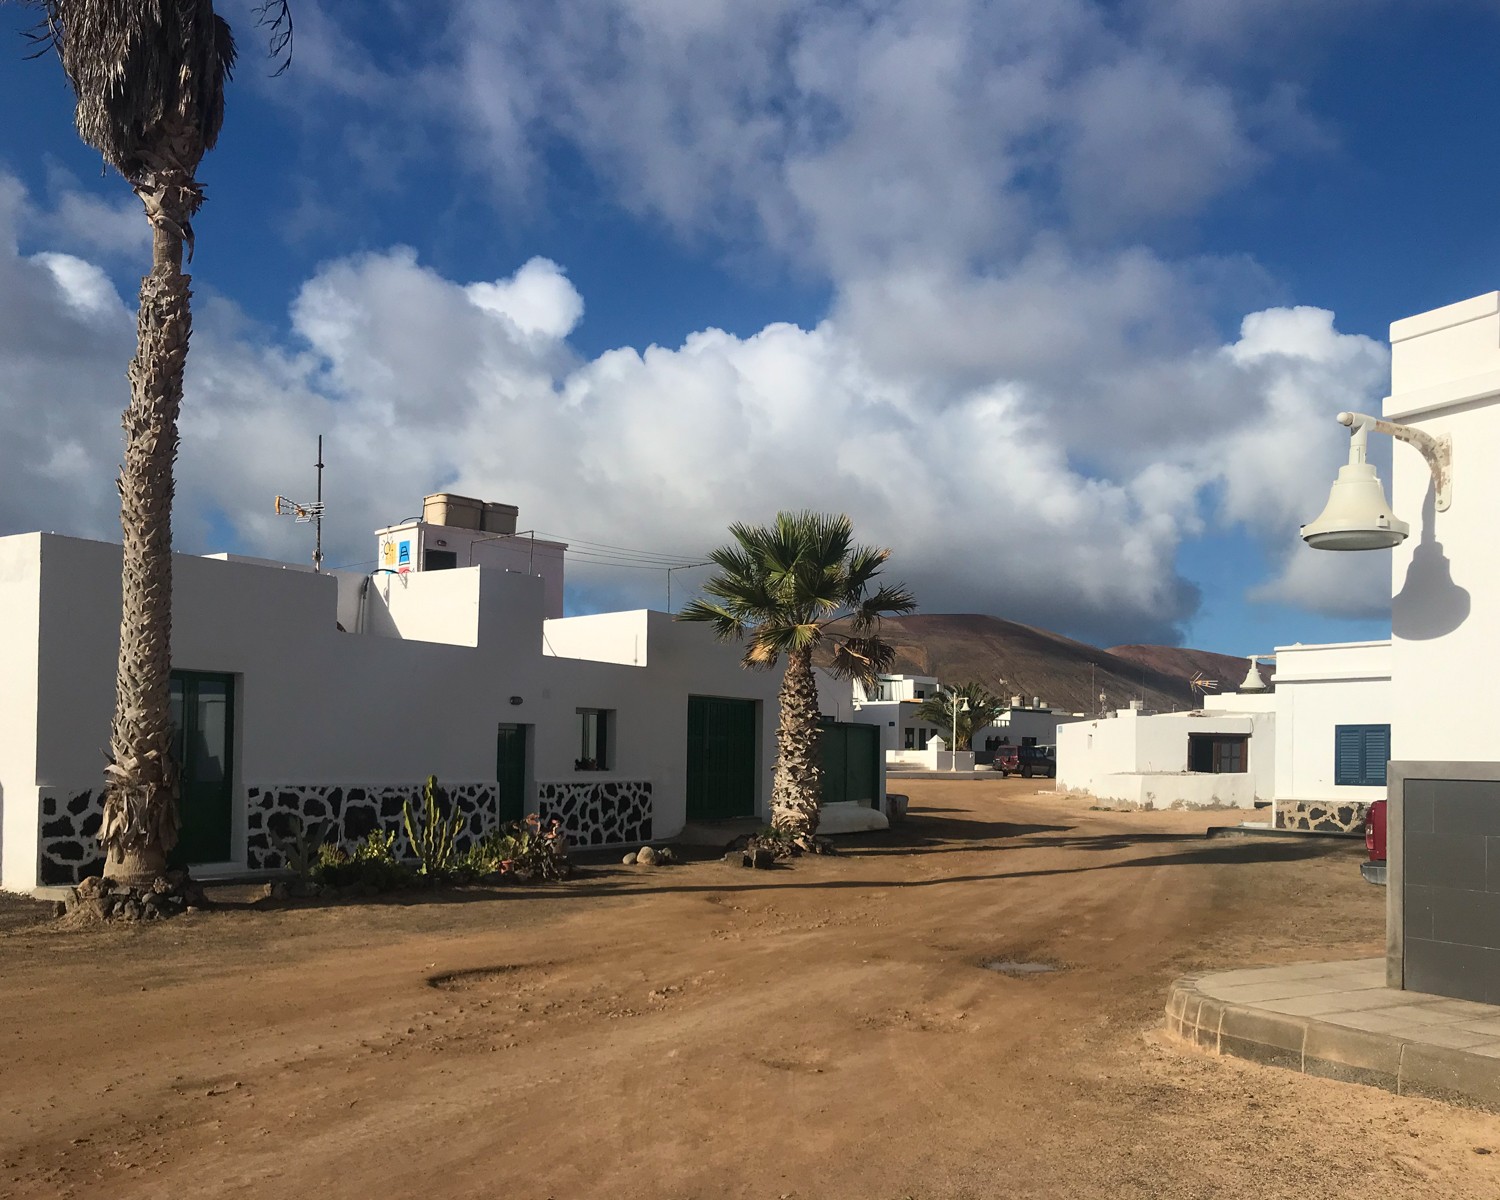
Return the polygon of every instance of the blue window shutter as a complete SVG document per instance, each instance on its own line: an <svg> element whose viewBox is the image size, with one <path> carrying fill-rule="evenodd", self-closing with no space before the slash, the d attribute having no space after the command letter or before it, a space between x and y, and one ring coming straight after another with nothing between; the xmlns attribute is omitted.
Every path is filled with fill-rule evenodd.
<svg viewBox="0 0 1500 1200"><path fill-rule="evenodd" d="M1343 725L1335 727L1335 786L1384 786L1386 782L1386 770L1390 749L1390 728L1388 724L1376 725Z"/></svg>
<svg viewBox="0 0 1500 1200"><path fill-rule="evenodd" d="M1387 765L1390 755L1390 725L1371 725L1364 728L1364 761L1363 782L1369 786L1384 786L1387 781Z"/></svg>
<svg viewBox="0 0 1500 1200"><path fill-rule="evenodd" d="M1365 726L1335 726L1335 786L1354 786L1363 783L1364 736Z"/></svg>

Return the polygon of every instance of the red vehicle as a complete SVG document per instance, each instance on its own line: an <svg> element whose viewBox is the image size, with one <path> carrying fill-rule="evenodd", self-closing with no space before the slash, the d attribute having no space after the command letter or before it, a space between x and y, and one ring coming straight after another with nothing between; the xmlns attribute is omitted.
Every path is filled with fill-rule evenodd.
<svg viewBox="0 0 1500 1200"><path fill-rule="evenodd" d="M1027 778L1037 775L1056 777L1055 747L1047 746L1001 744L994 752L992 768L1007 777L1012 773L1018 773Z"/></svg>
<svg viewBox="0 0 1500 1200"><path fill-rule="evenodd" d="M1368 855L1367 861L1361 864L1361 874L1370 883L1384 885L1387 881L1387 825L1386 820L1387 800L1377 800L1370 804L1365 821L1365 842Z"/></svg>

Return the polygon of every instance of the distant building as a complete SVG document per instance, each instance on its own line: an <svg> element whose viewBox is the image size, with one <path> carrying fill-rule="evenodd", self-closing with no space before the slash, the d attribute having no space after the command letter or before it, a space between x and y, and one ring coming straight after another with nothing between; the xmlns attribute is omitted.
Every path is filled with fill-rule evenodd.
<svg viewBox="0 0 1500 1200"><path fill-rule="evenodd" d="M1255 687L1251 676L1244 691L1206 696L1199 710L1152 714L1133 706L1104 719L1081 721L1058 730L1058 789L1085 792L1109 802L1146 807L1269 806L1275 827L1347 832L1361 828L1369 802L1383 797L1390 741L1391 679L1390 641L1277 647L1274 692Z"/></svg>

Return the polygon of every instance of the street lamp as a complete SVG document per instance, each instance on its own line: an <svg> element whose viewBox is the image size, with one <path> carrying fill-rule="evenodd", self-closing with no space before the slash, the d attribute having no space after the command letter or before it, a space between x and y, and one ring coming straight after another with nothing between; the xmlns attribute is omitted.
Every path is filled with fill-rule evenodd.
<svg viewBox="0 0 1500 1200"><path fill-rule="evenodd" d="M1451 502L1452 466L1452 440L1446 436L1438 438L1417 429L1364 414L1341 411L1336 420L1352 429L1349 462L1340 469L1327 504L1318 517L1301 528L1301 537L1314 549L1348 551L1392 548L1405 540L1411 530L1408 524L1395 516L1386 501L1384 490L1374 467L1365 461L1369 431L1383 432L1416 448L1428 462L1434 481L1436 511L1447 511Z"/></svg>
<svg viewBox="0 0 1500 1200"><path fill-rule="evenodd" d="M961 695L954 689L950 694L953 722L953 739L950 745L950 771L956 772L957 752L956 746L957 740L957 722L959 712L968 712L970 707L967 697Z"/></svg>

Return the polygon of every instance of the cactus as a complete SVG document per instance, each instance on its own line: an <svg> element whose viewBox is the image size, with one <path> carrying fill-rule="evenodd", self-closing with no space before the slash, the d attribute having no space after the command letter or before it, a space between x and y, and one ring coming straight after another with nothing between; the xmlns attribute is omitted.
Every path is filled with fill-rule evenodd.
<svg viewBox="0 0 1500 1200"><path fill-rule="evenodd" d="M462 813L454 813L451 819L443 816L438 801L439 790L436 775L429 775L424 788L423 814L419 819L413 811L409 799L403 803L403 820L407 836L419 863L419 872L425 876L436 877L446 875L454 866L456 859L456 839L464 824Z"/></svg>
<svg viewBox="0 0 1500 1200"><path fill-rule="evenodd" d="M320 850L332 825L332 821L316 821L308 825L300 817L292 816L288 822L288 833L283 836L271 831L272 838L286 861L287 865L301 881L307 881L318 862Z"/></svg>

